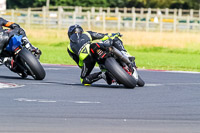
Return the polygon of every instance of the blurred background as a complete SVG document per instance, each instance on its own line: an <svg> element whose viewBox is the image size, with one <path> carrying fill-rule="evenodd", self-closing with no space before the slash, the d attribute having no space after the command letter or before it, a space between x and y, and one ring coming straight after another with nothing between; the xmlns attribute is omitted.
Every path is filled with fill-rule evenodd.
<svg viewBox="0 0 200 133"><path fill-rule="evenodd" d="M44 56L40 59L45 63L51 63L72 64L74 63L67 59L68 55L66 52L66 47L69 42L67 35L68 27L73 24L79 24L86 30L90 30L103 33L118 32L123 34L123 40L126 47L132 55L136 56L138 60L138 66L144 68L172 69L189 70L187 69L199 71L200 67L199 61L200 47L200 0L0 0L0 16L8 20L18 23L25 29L28 36L32 43L43 50ZM55 56L49 53L59 54L61 57Z"/></svg>
<svg viewBox="0 0 200 133"><path fill-rule="evenodd" d="M79 24L85 27L90 30L93 29L102 29L104 33L107 30L112 29L120 31L123 30L158 31L199 31L200 29L200 0L134 0L70 0L16 0L18 1L10 0L1 0L1 16L17 23L26 24L27 27L33 26L49 28L65 28L72 24Z"/></svg>

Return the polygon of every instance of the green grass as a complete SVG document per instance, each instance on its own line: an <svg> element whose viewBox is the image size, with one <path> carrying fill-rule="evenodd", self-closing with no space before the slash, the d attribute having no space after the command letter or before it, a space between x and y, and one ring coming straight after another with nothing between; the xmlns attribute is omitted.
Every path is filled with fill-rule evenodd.
<svg viewBox="0 0 200 133"><path fill-rule="evenodd" d="M157 47L151 48L134 48L129 46L128 48L126 45L127 50L133 55L136 57L136 63L139 68L152 69L170 70L174 70L193 71L200 71L200 61L199 63L200 57L200 51L195 50L181 49L173 49Z"/></svg>
<svg viewBox="0 0 200 133"><path fill-rule="evenodd" d="M54 43L49 45L44 45L39 43L33 44L35 46L39 48L40 50L41 48L42 54L40 60L42 63L59 64L66 64L75 65L75 62L72 60L67 51L67 47L68 43L66 42L62 42L58 43Z"/></svg>
<svg viewBox="0 0 200 133"><path fill-rule="evenodd" d="M125 45L126 49L128 50L130 54L136 57L136 63L139 69L140 68L151 69L170 70L174 70L193 71L200 71L200 50L190 49L184 48L186 49L175 49L159 47L136 47ZM55 41L46 43L37 41L33 41L32 44L38 47L42 50L41 62L43 63L60 64L77 65L75 63L70 57L67 52L67 45L70 43L62 40L57 43Z"/></svg>

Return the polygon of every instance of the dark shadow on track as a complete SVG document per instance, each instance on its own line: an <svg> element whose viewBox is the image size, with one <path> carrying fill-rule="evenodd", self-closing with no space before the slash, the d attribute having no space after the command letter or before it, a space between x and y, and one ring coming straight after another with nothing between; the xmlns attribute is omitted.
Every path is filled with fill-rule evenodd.
<svg viewBox="0 0 200 133"><path fill-rule="evenodd" d="M84 86L81 84L74 84L68 83L56 82L42 82L45 83L54 84L63 85L67 85L80 86Z"/></svg>
<svg viewBox="0 0 200 133"><path fill-rule="evenodd" d="M104 88L120 89L127 89L122 85L110 85L104 84L106 85L102 84L93 84L89 86L85 86L82 84L77 84L75 83L71 84L73 83L69 83L55 82L42 82L45 83L56 84L61 85L72 86L76 86L89 87Z"/></svg>
<svg viewBox="0 0 200 133"><path fill-rule="evenodd" d="M89 86L85 86L82 84L70 83L54 82L47 82L49 81L45 82L44 80L35 80L34 79L30 77L24 78L18 77L17 75L15 76L0 76L0 79L8 79L21 80L25 80L23 81L27 80L31 80L29 81L33 80L36 82L38 82L38 81L45 84L45 83L54 84L60 85L71 86L76 86L89 87L100 88L98 89L103 88L118 89L129 89L127 88L126 88L122 85L114 85L100 84L96 83Z"/></svg>
<svg viewBox="0 0 200 133"><path fill-rule="evenodd" d="M113 88L117 89L115 88L120 89L127 89L122 85L110 85L104 84L106 85L102 84L92 84L91 87L95 87L106 88Z"/></svg>
<svg viewBox="0 0 200 133"><path fill-rule="evenodd" d="M30 78L31 79L27 78L25 78L17 77L17 75L15 76L0 76L0 78L5 79L14 79L27 80L35 80Z"/></svg>
<svg viewBox="0 0 200 133"><path fill-rule="evenodd" d="M104 88L117 89L129 89L127 90L132 89L138 88L138 86L137 86L134 88L127 88L122 85L110 85L104 84L106 85L102 84L92 84L91 87L98 87L96 88L100 87L98 88Z"/></svg>

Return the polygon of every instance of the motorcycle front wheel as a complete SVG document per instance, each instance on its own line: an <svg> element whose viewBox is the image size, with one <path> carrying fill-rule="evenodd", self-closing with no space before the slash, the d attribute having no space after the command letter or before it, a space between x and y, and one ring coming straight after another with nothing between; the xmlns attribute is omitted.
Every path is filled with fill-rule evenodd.
<svg viewBox="0 0 200 133"><path fill-rule="evenodd" d="M26 67L32 77L36 80L42 80L44 79L46 74L44 69L38 60L39 59L36 59L34 55L29 51L25 48L22 48L22 49L18 54L19 57L24 66Z"/></svg>

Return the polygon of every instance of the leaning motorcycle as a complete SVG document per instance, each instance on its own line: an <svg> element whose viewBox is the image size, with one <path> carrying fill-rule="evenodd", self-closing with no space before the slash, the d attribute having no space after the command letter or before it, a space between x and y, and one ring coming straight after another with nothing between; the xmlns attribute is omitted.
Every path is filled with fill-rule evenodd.
<svg viewBox="0 0 200 133"><path fill-rule="evenodd" d="M5 48L3 49L2 54L1 56L5 59L9 59L11 61L11 65L9 65L9 66L5 64L10 70L16 73L23 78L25 78L29 75L33 77L36 80L42 80L44 79L46 74L44 69L35 55L25 48L22 44L22 35L14 35L14 36L10 38L9 42Z"/></svg>
<svg viewBox="0 0 200 133"><path fill-rule="evenodd" d="M97 42L96 44L91 45L90 50L92 55L97 61L100 67L100 69L105 71L109 77L110 78L111 78L113 83L115 82L118 84L122 84L127 88L134 88L138 85L140 87L142 87L146 84L138 74L136 65L134 60L130 61L129 58L124 55L123 54L123 53L114 47L112 46L105 48L101 49L103 48L99 46Z"/></svg>

